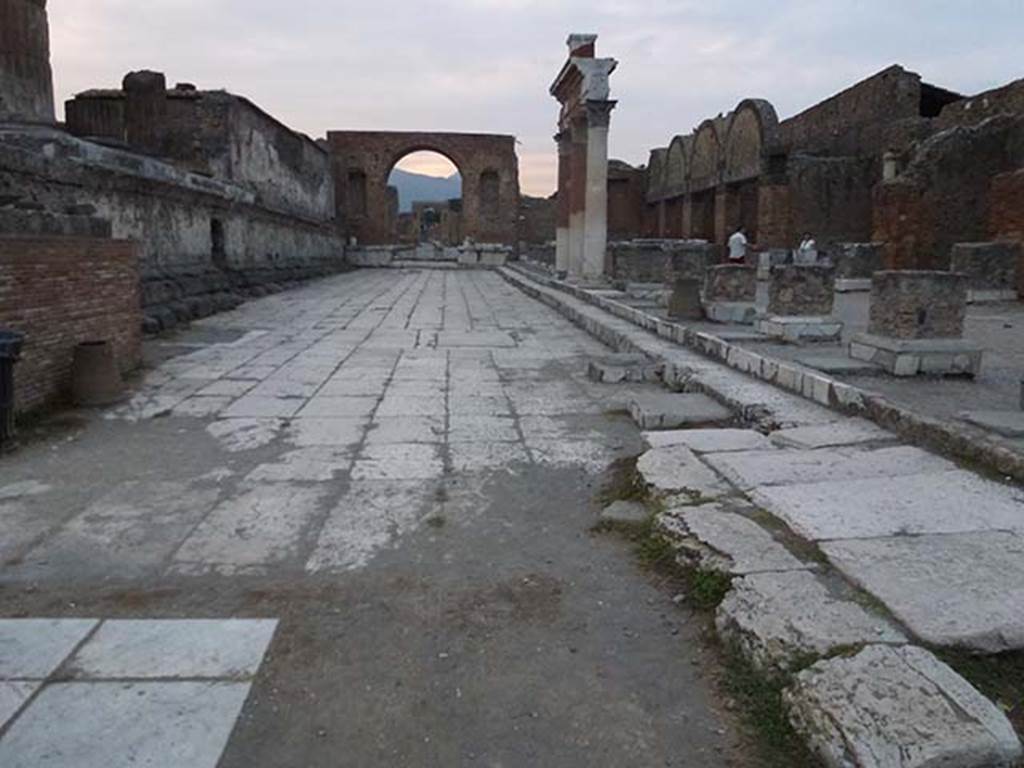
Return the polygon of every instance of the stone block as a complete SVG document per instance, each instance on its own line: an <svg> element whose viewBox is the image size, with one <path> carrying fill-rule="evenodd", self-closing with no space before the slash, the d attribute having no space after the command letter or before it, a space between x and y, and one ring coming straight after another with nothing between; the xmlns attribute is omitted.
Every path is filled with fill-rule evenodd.
<svg viewBox="0 0 1024 768"><path fill-rule="evenodd" d="M835 291L839 293L870 292L872 283L871 278L837 278L835 285Z"/></svg>
<svg viewBox="0 0 1024 768"><path fill-rule="evenodd" d="M614 354L602 358L591 360L588 364L588 378L595 382L606 383L639 382L658 380L659 365L642 354Z"/></svg>
<svg viewBox="0 0 1024 768"><path fill-rule="evenodd" d="M637 464L637 469L647 484L660 494L684 494L690 500L712 499L730 493L731 489L727 483L698 459L694 453L683 446L650 449L640 457Z"/></svg>
<svg viewBox="0 0 1024 768"><path fill-rule="evenodd" d="M727 510L718 504L705 504L698 506L672 506L658 518L658 526L679 551L679 557L696 563L699 567L733 575L809 569L813 567L800 561L762 527L747 517Z"/></svg>
<svg viewBox="0 0 1024 768"><path fill-rule="evenodd" d="M640 502L624 501L619 500L604 508L600 516L600 520L605 523L629 525L640 525L646 523L650 516L650 512L646 506Z"/></svg>
<svg viewBox="0 0 1024 768"><path fill-rule="evenodd" d="M704 301L709 302L718 302L735 303L754 302L757 290L757 268L752 266L728 264L722 264L708 268L704 286Z"/></svg>
<svg viewBox="0 0 1024 768"><path fill-rule="evenodd" d="M699 320L703 318L703 311L701 303L700 289L701 285L700 280L696 278L676 278L672 285L672 290L668 302L668 314L670 318L679 319Z"/></svg>
<svg viewBox="0 0 1024 768"><path fill-rule="evenodd" d="M849 352L851 358L871 363L879 366L894 376L905 377L921 374L941 376L976 376L981 370L983 359L983 349L970 340L955 338L902 339L861 332L850 339Z"/></svg>
<svg viewBox="0 0 1024 768"><path fill-rule="evenodd" d="M1021 596L1024 592L1024 538L1012 532L988 531L946 535L902 536L825 542L820 546L832 565L850 580L876 597L912 632L926 643L948 647L960 647L986 653L996 653L1024 648L1024 613L1021 609Z"/></svg>
<svg viewBox="0 0 1024 768"><path fill-rule="evenodd" d="M951 471L957 469L955 464L918 448L909 446L898 446L869 451L846 448L831 448L799 451L777 450L747 451L707 456L706 462L743 490L766 485L788 485L874 477L898 477L923 473Z"/></svg>
<svg viewBox="0 0 1024 768"><path fill-rule="evenodd" d="M756 305L752 302L731 302L709 301L705 299L704 304L704 311L708 319L715 322L734 324L752 325L756 321L757 311Z"/></svg>
<svg viewBox="0 0 1024 768"><path fill-rule="evenodd" d="M785 522L799 535L815 541L837 539L967 532L990 530L1024 531L1024 491L984 479L966 470L924 473L897 477L877 477L777 486L760 486L753 491L752 500Z"/></svg>
<svg viewBox="0 0 1024 768"><path fill-rule="evenodd" d="M631 400L629 408L633 419L641 429L674 429L682 427L695 427L724 425L732 419L732 413L718 402L703 394L688 394L659 393L637 395Z"/></svg>
<svg viewBox="0 0 1024 768"><path fill-rule="evenodd" d="M785 316L801 316L820 317L830 315L833 309L834 299L835 269L828 265L794 265L775 266L770 271L767 311L768 315Z"/></svg>
<svg viewBox="0 0 1024 768"><path fill-rule="evenodd" d="M828 317L798 316L784 316L770 315L758 319L755 323L756 330L763 335L791 342L811 341L834 342L840 339L843 328L843 323Z"/></svg>
<svg viewBox="0 0 1024 768"><path fill-rule="evenodd" d="M819 662L797 675L795 683L783 693L792 724L828 768L930 768L941 766L964 768L1010 768L1021 758L1022 748L1013 728L1002 712L945 664L928 651L911 646L895 647L872 644L851 657L842 656Z"/></svg>
<svg viewBox="0 0 1024 768"><path fill-rule="evenodd" d="M843 646L876 643L905 643L907 637L882 616L872 613L854 601L834 595L814 573L804 570L791 570L787 572L750 574L734 581L730 591L716 612L716 627L723 637L736 641L751 662L761 669L788 670L810 655L824 656Z"/></svg>
<svg viewBox="0 0 1024 768"><path fill-rule="evenodd" d="M795 358L797 363L823 372L832 375L879 375L883 370L880 366L864 361L858 360L848 357L843 357L823 355L808 355Z"/></svg>
<svg viewBox="0 0 1024 768"><path fill-rule="evenodd" d="M939 271L879 271L872 276L868 333L875 336L906 340L929 339L957 339L962 336L967 300L968 277L963 274Z"/></svg>
<svg viewBox="0 0 1024 768"><path fill-rule="evenodd" d="M850 418L821 425L811 425L778 430L770 435L771 440L781 446L808 449L842 445L850 445L895 439L893 435L869 421L862 419Z"/></svg>
<svg viewBox="0 0 1024 768"><path fill-rule="evenodd" d="M1018 242L998 242L960 243L952 245L950 268L950 272L966 274L967 279L968 302L1013 300L1017 298L1019 264L1022 257L1022 248Z"/></svg>
<svg viewBox="0 0 1024 768"><path fill-rule="evenodd" d="M735 429L683 429L665 431L645 432L643 436L650 447L665 447L673 445L683 445L698 453L710 453L739 451L768 450L774 447L766 436L753 430Z"/></svg>

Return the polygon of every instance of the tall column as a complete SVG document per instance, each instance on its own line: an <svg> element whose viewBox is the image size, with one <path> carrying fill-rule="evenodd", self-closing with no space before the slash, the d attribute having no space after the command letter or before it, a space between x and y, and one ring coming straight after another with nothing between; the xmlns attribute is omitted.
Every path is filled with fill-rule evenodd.
<svg viewBox="0 0 1024 768"><path fill-rule="evenodd" d="M570 267L570 218L571 154L572 146L570 133L565 130L554 136L558 146L558 181L556 235L556 253L555 260L556 272L561 276L568 274Z"/></svg>
<svg viewBox="0 0 1024 768"><path fill-rule="evenodd" d="M0 0L0 121L39 123L55 123L53 82L50 60L48 19L45 0Z"/></svg>
<svg viewBox="0 0 1024 768"><path fill-rule="evenodd" d="M579 279L583 273L585 242L585 212L587 181L588 127L584 120L573 121L570 158L569 237L569 262L568 269L570 278Z"/></svg>
<svg viewBox="0 0 1024 768"><path fill-rule="evenodd" d="M589 101L587 105L588 136L586 162L586 178L583 261L582 274L585 279L598 279L604 277L608 235L608 133L611 112L615 105L614 101Z"/></svg>

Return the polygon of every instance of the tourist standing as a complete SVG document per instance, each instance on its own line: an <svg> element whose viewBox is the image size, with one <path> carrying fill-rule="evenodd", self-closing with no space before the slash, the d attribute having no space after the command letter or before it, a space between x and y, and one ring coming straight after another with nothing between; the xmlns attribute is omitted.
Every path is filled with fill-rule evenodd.
<svg viewBox="0 0 1024 768"><path fill-rule="evenodd" d="M803 265L814 265L817 261L817 249L816 242L811 233L805 232L796 253L795 263Z"/></svg>
<svg viewBox="0 0 1024 768"><path fill-rule="evenodd" d="M744 227L740 226L737 230L728 240L728 259L730 264L741 264L745 262L748 246L748 240L746 236Z"/></svg>

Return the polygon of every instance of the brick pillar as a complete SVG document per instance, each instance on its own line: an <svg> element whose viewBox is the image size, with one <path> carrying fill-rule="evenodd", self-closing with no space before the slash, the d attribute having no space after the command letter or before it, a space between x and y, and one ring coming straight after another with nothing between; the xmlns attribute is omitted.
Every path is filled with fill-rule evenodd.
<svg viewBox="0 0 1024 768"><path fill-rule="evenodd" d="M576 279L582 276L584 252L584 232L585 202L587 178L587 126L585 121L580 120L573 122L570 157L569 239L569 274Z"/></svg>
<svg viewBox="0 0 1024 768"><path fill-rule="evenodd" d="M556 252L555 261L556 271L560 274L567 274L570 267L570 229L571 163L572 145L570 132L562 131L554 137L558 147L558 185L556 223Z"/></svg>
<svg viewBox="0 0 1024 768"><path fill-rule="evenodd" d="M714 204L715 207L714 212L715 216L714 221L714 239L716 243L722 244L728 241L728 237L733 233L728 231L728 193L725 185L720 185L715 189Z"/></svg>
<svg viewBox="0 0 1024 768"><path fill-rule="evenodd" d="M124 79L123 86L125 93L125 121L126 141L129 146L145 154L159 155L163 153L164 138L167 119L167 93L165 76L161 73L149 71L130 72Z"/></svg>

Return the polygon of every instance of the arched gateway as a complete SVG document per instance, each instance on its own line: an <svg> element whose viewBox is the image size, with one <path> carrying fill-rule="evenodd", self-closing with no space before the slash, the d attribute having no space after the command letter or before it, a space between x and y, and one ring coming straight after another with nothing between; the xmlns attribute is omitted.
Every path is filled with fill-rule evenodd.
<svg viewBox="0 0 1024 768"><path fill-rule="evenodd" d="M327 134L335 182L338 218L348 235L362 244L383 244L395 241L393 207L387 184L392 169L403 158L415 151L433 151L447 157L457 168L462 178L463 229L465 236L477 242L515 245L519 202L518 163L513 136L484 134L366 131L332 131Z"/></svg>

